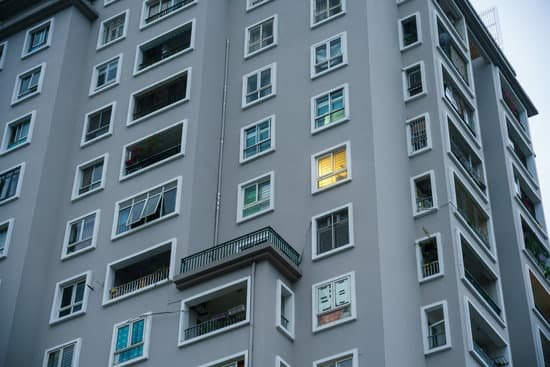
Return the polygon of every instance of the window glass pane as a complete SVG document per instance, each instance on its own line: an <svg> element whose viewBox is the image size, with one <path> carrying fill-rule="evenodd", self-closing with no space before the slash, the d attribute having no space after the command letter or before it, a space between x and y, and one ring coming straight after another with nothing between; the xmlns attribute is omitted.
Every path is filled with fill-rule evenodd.
<svg viewBox="0 0 550 367"><path fill-rule="evenodd" d="M118 328L117 332L116 347L116 351L118 351L127 347L129 330L129 325L125 325L123 326Z"/></svg>
<svg viewBox="0 0 550 367"><path fill-rule="evenodd" d="M63 347L61 366L59 367L73 367L72 363L73 359L74 349L74 345L70 345L64 348Z"/></svg>
<svg viewBox="0 0 550 367"><path fill-rule="evenodd" d="M62 308L67 306L71 304L72 303L72 299L73 285L69 285L71 286L64 287L62 290L62 293L61 304L60 304Z"/></svg>
<svg viewBox="0 0 550 367"><path fill-rule="evenodd" d="M271 84L271 68L264 70L261 73L261 87L264 87L270 84Z"/></svg>
<svg viewBox="0 0 550 367"><path fill-rule="evenodd" d="M351 303L350 294L350 278L346 277L335 282L335 305L336 307Z"/></svg>
<svg viewBox="0 0 550 367"><path fill-rule="evenodd" d="M145 204L145 200L141 200L143 201L136 202L132 207L128 221L129 225L138 221L142 218L142 214Z"/></svg>
<svg viewBox="0 0 550 367"><path fill-rule="evenodd" d="M318 176L320 177L324 176L333 172L332 164L332 160L333 160L332 154L330 154L318 159Z"/></svg>
<svg viewBox="0 0 550 367"><path fill-rule="evenodd" d="M247 80L247 94L255 91L258 89L257 85L258 77L255 73L254 75L249 76Z"/></svg>
<svg viewBox="0 0 550 367"><path fill-rule="evenodd" d="M167 191L165 192L163 196L162 205L162 215L166 215L171 213L175 211L177 193L176 188L174 188Z"/></svg>
<svg viewBox="0 0 550 367"><path fill-rule="evenodd" d="M69 240L68 243L71 244L79 241L82 225L82 221L78 221L78 222L72 224L70 228Z"/></svg>
<svg viewBox="0 0 550 367"><path fill-rule="evenodd" d="M267 199L270 197L271 191L271 186L270 181L265 181L267 182L263 182L258 185L258 200L262 200Z"/></svg>
<svg viewBox="0 0 550 367"><path fill-rule="evenodd" d="M151 215L158 211L158 207L161 199L161 195L160 193L148 198L143 212L142 217L146 217Z"/></svg>
<svg viewBox="0 0 550 367"><path fill-rule="evenodd" d="M315 63L318 64L322 63L322 62L326 61L327 57L327 49L326 45L321 45L315 48Z"/></svg>
<svg viewBox="0 0 550 367"><path fill-rule="evenodd" d="M352 361L353 361L352 357L350 357L345 359L337 362L336 367L352 367Z"/></svg>
<svg viewBox="0 0 550 367"><path fill-rule="evenodd" d="M317 288L317 295L318 313L322 313L327 311L331 309L332 307L332 285L330 284L326 284L328 285L324 285Z"/></svg>
<svg viewBox="0 0 550 367"><path fill-rule="evenodd" d="M92 215L85 218L82 233L82 239L87 239L92 237L93 236L93 232L95 220L95 215Z"/></svg>
<svg viewBox="0 0 550 367"><path fill-rule="evenodd" d="M253 127L246 130L245 131L245 147L247 148L252 146L256 144L256 127Z"/></svg>
<svg viewBox="0 0 550 367"><path fill-rule="evenodd" d="M131 208L132 207L126 207L128 208L121 209L119 212L117 224L117 233L119 233L123 232L127 230L127 225Z"/></svg>
<svg viewBox="0 0 550 367"><path fill-rule="evenodd" d="M83 281L81 282L79 282L76 287L75 299L75 303L78 303L83 301L85 286L85 282Z"/></svg>
<svg viewBox="0 0 550 367"><path fill-rule="evenodd" d="M256 184L249 186L244 189L244 204L245 206L250 204L256 201L257 197L256 195L257 193L257 188Z"/></svg>
<svg viewBox="0 0 550 367"><path fill-rule="evenodd" d="M134 345L143 341L144 324L144 320L143 319L133 323L132 334L131 344Z"/></svg>
<svg viewBox="0 0 550 367"><path fill-rule="evenodd" d="M60 351L58 350L57 350L49 353L48 358L47 367L58 367Z"/></svg>

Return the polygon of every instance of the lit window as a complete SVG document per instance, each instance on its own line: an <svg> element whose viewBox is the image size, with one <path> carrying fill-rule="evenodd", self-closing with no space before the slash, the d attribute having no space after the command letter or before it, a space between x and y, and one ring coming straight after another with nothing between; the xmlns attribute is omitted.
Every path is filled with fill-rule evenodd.
<svg viewBox="0 0 550 367"><path fill-rule="evenodd" d="M114 43L116 41L123 39L126 35L126 31L128 14L128 10L124 12L116 15L106 20L101 23L98 44L98 48Z"/></svg>
<svg viewBox="0 0 550 367"><path fill-rule="evenodd" d="M275 15L267 19L248 27L245 34L246 44L246 48L245 57L250 56L277 44L277 16Z"/></svg>
<svg viewBox="0 0 550 367"><path fill-rule="evenodd" d="M242 106L243 108L273 96L276 94L276 64L271 64L244 76L243 79L243 87Z"/></svg>
<svg viewBox="0 0 550 367"><path fill-rule="evenodd" d="M349 143L344 144L312 156L312 193L349 181L351 179L350 166L349 168L350 158Z"/></svg>
<svg viewBox="0 0 550 367"><path fill-rule="evenodd" d="M273 180L274 174L272 172L265 175L246 182L239 185L238 194L238 209L237 222L245 220L267 212L274 209L273 194Z"/></svg>
<svg viewBox="0 0 550 367"><path fill-rule="evenodd" d="M350 273L315 285L313 285L314 309L313 332L348 321L355 319L355 309L353 292L355 292L354 279L354 274Z"/></svg>
<svg viewBox="0 0 550 367"><path fill-rule="evenodd" d="M244 162L274 150L274 122L275 116L271 116L247 126L241 129L241 157L240 161Z"/></svg>
<svg viewBox="0 0 550 367"><path fill-rule="evenodd" d="M312 46L311 51L311 77L313 78L322 75L345 65L347 65L346 34L342 33Z"/></svg>
<svg viewBox="0 0 550 367"><path fill-rule="evenodd" d="M72 316L80 315L85 313L87 305L90 288L88 287L91 277L90 271L85 273L58 283L56 285L53 305L50 320L50 324Z"/></svg>
<svg viewBox="0 0 550 367"><path fill-rule="evenodd" d="M104 188L105 184L105 178L108 155L106 154L102 156L81 164L77 167L73 192L72 200L76 199L76 198L96 192Z"/></svg>
<svg viewBox="0 0 550 367"><path fill-rule="evenodd" d="M312 99L312 111L313 117L312 132L320 131L327 127L349 120L348 93L348 88L346 84L344 86L336 88L330 91L317 96Z"/></svg>
<svg viewBox="0 0 550 367"><path fill-rule="evenodd" d="M25 47L23 51L23 57L27 56L47 47L51 42L51 31L53 20L51 19L35 27L27 32L25 40Z"/></svg>
<svg viewBox="0 0 550 367"><path fill-rule="evenodd" d="M115 325L113 334L110 357L110 366L117 366L130 363L148 359L149 339L151 324L151 315L144 315Z"/></svg>
<svg viewBox="0 0 550 367"><path fill-rule="evenodd" d="M346 0L311 0L311 26L314 26L323 23L340 15L345 13Z"/></svg>

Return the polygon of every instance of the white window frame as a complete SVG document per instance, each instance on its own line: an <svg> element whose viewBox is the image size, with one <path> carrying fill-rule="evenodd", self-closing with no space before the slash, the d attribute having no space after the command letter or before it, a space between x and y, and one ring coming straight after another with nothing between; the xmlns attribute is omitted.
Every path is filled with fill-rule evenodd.
<svg viewBox="0 0 550 367"><path fill-rule="evenodd" d="M316 215L311 219L311 227L312 249L312 260L315 261L338 253L353 248L355 245L354 237L353 212L353 205L351 202L346 204L332 209ZM318 230L317 221L318 219L334 213L344 209L348 209L348 229L349 243L347 244L320 254L317 253L317 228Z"/></svg>
<svg viewBox="0 0 550 367"><path fill-rule="evenodd" d="M416 116L410 119L405 122L408 153L409 158L431 150L432 148L432 141L431 132L430 117L429 113L424 113L424 114ZM426 147L416 150L414 150L411 143L412 137L411 127L411 123L417 120L423 118L425 122L425 127L426 133L427 143Z"/></svg>
<svg viewBox="0 0 550 367"><path fill-rule="evenodd" d="M175 10L163 16L158 18L155 20L148 23L144 22L147 18L148 10L148 3L152 0L144 0L142 6L142 11L141 13L139 29L142 30L159 22L173 15L183 11L198 3L198 0L194 0L178 9Z"/></svg>
<svg viewBox="0 0 550 367"><path fill-rule="evenodd" d="M32 139L34 125L36 118L36 110L34 110L29 113L23 115L6 123L3 136L2 143L0 150L0 155L6 154L13 151L24 147L30 144ZM27 136L25 142L22 143L8 149L8 143L11 127L13 125L15 125L30 117L29 126Z"/></svg>
<svg viewBox="0 0 550 367"><path fill-rule="evenodd" d="M255 55L277 46L278 42L278 14L275 14L246 27L245 31L244 42L244 58L246 59L251 57ZM264 23L269 21L273 19L273 42L267 46L263 47L249 53L250 31L251 29Z"/></svg>
<svg viewBox="0 0 550 367"><path fill-rule="evenodd" d="M250 323L251 311L251 276L247 276L221 285L182 300L181 302L180 315L178 329L178 347L182 347L219 334L224 333ZM236 323L216 330L188 340L183 340L184 327L187 323L184 319L189 312L189 308L187 304L197 299L203 298L221 292L225 289L238 284L246 284L246 316L245 320Z"/></svg>
<svg viewBox="0 0 550 367"><path fill-rule="evenodd" d="M73 184L73 188L71 197L71 201L83 198L97 192L102 191L105 187L109 153L104 153L104 154L91 159L85 162L81 163L76 166L74 179ZM82 176L82 170L101 161L103 162L101 181L100 185L81 194L79 192Z"/></svg>
<svg viewBox="0 0 550 367"><path fill-rule="evenodd" d="M114 87L120 84L122 63L123 61L123 54L121 53L113 57L93 66L91 81L89 92L90 97L109 89ZM117 73L114 81L105 84L101 86L97 87L98 72L98 68L109 64L117 59Z"/></svg>
<svg viewBox="0 0 550 367"><path fill-rule="evenodd" d="M292 340L294 340L295 332L295 294L281 279L277 279L276 286L276 304L275 325L277 329ZM283 294L283 290L288 294L290 298L289 302L290 304L289 316L290 318L288 323L289 327L287 329L282 325L281 320L282 313L281 300Z"/></svg>
<svg viewBox="0 0 550 367"><path fill-rule="evenodd" d="M0 47L4 47L2 49L2 53L0 56L0 72L4 67L5 61L7 57L8 43L7 39L6 41L2 42L0 42Z"/></svg>
<svg viewBox="0 0 550 367"><path fill-rule="evenodd" d="M49 324L51 325L70 319L83 315L87 312L87 308L89 295L90 291L89 285L92 281L92 272L89 270L85 272L71 277L63 280L56 283L55 290L51 310ZM68 315L60 317L58 315L62 294L62 288L66 286L71 284L75 284L83 279L85 282L84 291L81 310L71 313Z"/></svg>
<svg viewBox="0 0 550 367"><path fill-rule="evenodd" d="M275 367L291 367L285 360L278 355L276 355L275 362Z"/></svg>
<svg viewBox="0 0 550 367"><path fill-rule="evenodd" d="M402 52L410 49L420 45L423 41L422 33L421 20L420 12L415 12L404 17L398 20L398 29L399 39L400 51ZM414 17L416 21L417 37L417 41L408 45L404 45L404 41L403 22L410 19Z"/></svg>
<svg viewBox="0 0 550 367"><path fill-rule="evenodd" d="M246 0L246 11L248 12L269 2L273 0L261 0L257 3L256 4L252 4L252 0Z"/></svg>
<svg viewBox="0 0 550 367"><path fill-rule="evenodd" d="M81 148L92 144L102 139L112 136L113 130L114 120L116 111L117 103L116 101L111 102L111 103L104 105L89 112L85 115L83 128L80 145ZM109 128L107 132L103 134L91 139L87 141L85 140L87 132L88 132L89 118L93 115L110 107L111 109L111 116L109 124Z"/></svg>
<svg viewBox="0 0 550 367"><path fill-rule="evenodd" d="M311 131L310 131L312 135L346 122L350 120L349 93L349 85L350 84L346 83L339 86L323 92L311 97ZM336 121L332 122L327 125L317 128L316 125L316 100L319 98L337 91L341 89L343 90L344 110L344 117ZM330 97L329 99L329 105L330 103Z"/></svg>
<svg viewBox="0 0 550 367"><path fill-rule="evenodd" d="M268 99L276 96L277 92L277 63L272 63L246 74L242 78L242 97L241 108L244 109L262 102ZM259 84L261 72L268 69L271 69L271 87L272 89L270 94L259 98L253 101L248 103L246 102L247 90L247 84L248 78L256 74L258 77L258 82Z"/></svg>
<svg viewBox="0 0 550 367"><path fill-rule="evenodd" d="M165 164L177 159L185 156L188 121L186 118L185 120L179 121L164 128L155 131L145 136L124 145L122 151L120 170L119 175L119 181L123 181L130 178L149 171L157 167ZM182 130L180 144L180 152L167 158L141 169L128 174L123 174L126 167L126 158L127 148L132 145L147 139L155 135L175 127L182 124Z"/></svg>
<svg viewBox="0 0 550 367"><path fill-rule="evenodd" d="M111 236L111 240L115 240L128 235L144 229L180 214L181 191L182 183L182 176L178 176L137 193L134 194L116 202L115 206L113 222ZM152 191L174 182L176 182L176 195L174 212L168 214L146 223L138 227L129 229L129 230L118 234L116 233L119 213L121 203L131 200L136 197L146 194Z"/></svg>
<svg viewBox="0 0 550 367"><path fill-rule="evenodd" d="M346 323L356 320L357 316L356 297L355 275L355 271L351 271L351 272L339 275L319 282L312 285L312 332L315 333ZM324 285L331 283L346 277L350 277L350 316L324 325L318 326L318 321L317 288Z"/></svg>
<svg viewBox="0 0 550 367"><path fill-rule="evenodd" d="M339 186L352 180L352 172L351 149L351 145L350 141L347 141L311 155L311 193L316 194ZM322 157L327 154L335 151L345 146L346 158L346 163L347 177L329 186L322 188L317 188L318 172L317 162L318 158Z"/></svg>
<svg viewBox="0 0 550 367"><path fill-rule="evenodd" d="M418 62L414 63L407 66L402 69L402 74L403 92L404 102L410 102L422 97L428 94L427 87L426 78L425 65L423 61ZM419 66L420 68L422 88L422 92L412 96L409 95L408 79L407 76L408 71Z"/></svg>
<svg viewBox="0 0 550 367"><path fill-rule="evenodd" d="M104 6L107 6L118 1L119 0L104 0Z"/></svg>
<svg viewBox="0 0 550 367"><path fill-rule="evenodd" d="M23 59L31 55L38 53L38 52L47 48L51 45L54 27L54 23L55 19L54 18L50 18L34 26L26 31L21 58ZM47 38L45 41L45 43L36 49L29 52L28 49L30 45L28 44L31 40L31 34L44 27L48 25L49 28Z"/></svg>
<svg viewBox="0 0 550 367"><path fill-rule="evenodd" d="M420 284L439 278L444 276L444 266L441 234L439 232L420 238L415 241L416 256L417 262L417 268L418 280ZM424 277L422 270L422 254L421 243L435 238L437 251L439 272L430 276Z"/></svg>
<svg viewBox="0 0 550 367"><path fill-rule="evenodd" d="M42 63L35 66L17 75L15 81L14 89L12 94L11 107L17 104L35 96L41 93L43 85L46 68L46 63ZM19 98L19 90L21 86L21 78L27 74L31 73L38 69L40 70L40 74L37 86L37 90L33 92L27 94Z"/></svg>
<svg viewBox="0 0 550 367"><path fill-rule="evenodd" d="M205 364L201 364L201 365L197 367L218 367L220 366L227 367L231 365L226 363L231 363L231 361L235 361L240 359L241 358L245 359L244 360L244 367L249 367L248 358L248 350L245 350L245 351L221 358L214 361L209 362Z"/></svg>
<svg viewBox="0 0 550 367"><path fill-rule="evenodd" d="M8 226L7 227L7 229L5 241L4 248L0 253L0 260L7 257L10 243L12 238L15 222L14 218L10 218L10 219L3 221L0 223L0 227Z"/></svg>
<svg viewBox="0 0 550 367"><path fill-rule="evenodd" d="M321 25L331 21L332 20L346 14L346 0L340 0L342 11L339 13L335 15L331 16L329 16L321 21L315 22L315 0L309 0L310 2L310 28L314 28Z"/></svg>
<svg viewBox="0 0 550 367"><path fill-rule="evenodd" d="M177 243L177 238L172 238L156 244L143 250L136 252L125 257L108 263L106 267L106 272L102 298L102 306L106 306L110 304L118 302L128 298L169 283L174 277L176 270L176 258L175 254ZM168 278L137 290L112 299L109 297L109 293L115 278L115 272L114 268L118 265L122 266L134 264L136 261L147 258L150 253L161 248L170 248L170 261Z"/></svg>
<svg viewBox="0 0 550 367"><path fill-rule="evenodd" d="M149 39L146 41L141 43L136 46L136 55L134 65L133 75L135 76L139 75L170 61L182 55L190 52L194 50L195 46L196 23L196 19L193 19L185 23L172 28L165 32L159 34L154 37ZM174 33L189 25L191 26L191 32L190 43L189 47L178 52L162 60L148 66L142 69L138 69L141 57L141 48L146 45L170 33Z"/></svg>
<svg viewBox="0 0 550 367"><path fill-rule="evenodd" d="M127 34L128 27L130 14L130 8L116 14L102 21L100 24L97 42L96 46L96 50L98 51L109 46L126 38ZM121 36L105 43L103 43L103 34L105 30L105 24L124 14L125 17L124 22L123 31ZM111 2L118 1L116 0L112 0Z"/></svg>
<svg viewBox="0 0 550 367"><path fill-rule="evenodd" d="M274 210L275 208L275 171L271 171L246 181L239 184L237 190L237 223L241 223L257 217L258 216L266 214ZM270 199L270 203L269 207L265 209L251 215L244 217L242 216L244 207L244 188L249 185L262 180L267 177L269 177L271 193Z"/></svg>
<svg viewBox="0 0 550 367"><path fill-rule="evenodd" d="M151 336L152 312L147 312L135 317L118 323L113 326L113 330L109 355L109 367L121 367L133 364L145 360L149 359L149 348ZM143 344L143 354L139 357L122 363L116 364L114 362L114 356L116 349L116 342L117 332L119 328L124 326L127 324L131 324L136 321L141 320L139 319L144 319ZM128 336L130 339L132 335L130 332Z"/></svg>
<svg viewBox="0 0 550 367"><path fill-rule="evenodd" d="M449 317L447 301L443 300L438 302L437 302L421 307L420 311L421 317L421 323L423 342L424 355L429 355L446 350L452 348L451 336L450 329L450 321ZM435 348L429 349L428 339L429 333L426 314L432 310L440 308L441 307L443 311L443 318L445 326L445 330L446 344Z"/></svg>
<svg viewBox="0 0 550 367"><path fill-rule="evenodd" d="M85 214L67 221L65 233L63 243L61 256L61 260L65 260L86 252L90 251L96 248L100 222L101 209L96 210ZM75 222L79 222L87 217L93 215L95 216L92 237L91 245L82 249L69 254L67 253L71 227Z"/></svg>
<svg viewBox="0 0 550 367"><path fill-rule="evenodd" d="M251 123L245 126L240 129L240 139L239 162L242 164L250 161L275 151L276 147L276 115L271 115L257 121ZM270 133L271 147L267 150L256 154L250 157L246 158L244 156L245 145L246 141L245 134L246 130L258 125L266 121L266 120L270 120Z"/></svg>
<svg viewBox="0 0 550 367"><path fill-rule="evenodd" d="M347 39L347 32L342 32L340 33L316 43L311 46L310 51L310 75L311 79L314 79L348 65ZM323 45L327 46L329 50L330 49L329 45L331 41L336 39L341 38L342 61L343 62L331 68L331 66L326 70L316 73L315 68L315 60L316 48Z"/></svg>
<svg viewBox="0 0 550 367"><path fill-rule="evenodd" d="M410 182L412 203L412 207L413 217L416 218L432 213L438 210L437 185L436 187L435 170L431 170L422 173L410 178ZM417 205L416 188L416 182L417 180L425 177L429 177L430 181L431 188L432 194L432 201L433 205L432 208L427 209L423 211L418 211Z"/></svg>
<svg viewBox="0 0 550 367"><path fill-rule="evenodd" d="M154 82L134 92L130 96L129 105L127 117L126 126L131 126L153 117L166 111L189 101L191 93L192 73L192 68L188 66L188 68L170 75L163 79ZM187 72L186 95L184 98L148 114L133 120L133 112L135 105L135 96L164 85L177 78L184 75Z"/></svg>
<svg viewBox="0 0 550 367"><path fill-rule="evenodd" d="M48 358L50 353L63 350L65 348L71 345L74 345L72 362L71 363L71 367L78 367L79 363L82 340L83 339L79 338L54 346L45 350L42 367L48 367Z"/></svg>
<svg viewBox="0 0 550 367"><path fill-rule="evenodd" d="M18 180L15 195L12 196L6 199L0 201L0 205L2 205L10 202L19 198L21 194L24 173L25 171L26 164L27 163L23 162L21 163L6 169L0 172L0 176L10 171L20 168Z"/></svg>
<svg viewBox="0 0 550 367"><path fill-rule="evenodd" d="M359 366L358 357L358 349L356 348L351 350L327 357L317 360L313 362L313 367L319 367L325 363L337 360L351 356L352 358L352 367L357 367Z"/></svg>

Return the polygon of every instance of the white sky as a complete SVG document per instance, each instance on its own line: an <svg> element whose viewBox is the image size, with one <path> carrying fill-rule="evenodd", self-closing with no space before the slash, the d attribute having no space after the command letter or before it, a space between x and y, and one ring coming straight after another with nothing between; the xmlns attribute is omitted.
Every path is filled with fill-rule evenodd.
<svg viewBox="0 0 550 367"><path fill-rule="evenodd" d="M550 0L470 0L476 9L480 12L494 6L498 8L501 26L504 52L516 71L519 81L539 111L539 115L530 119L531 134L536 155L537 171L541 188L546 220L550 222L550 70L549 66L550 56L550 29L547 25L550 21Z"/></svg>

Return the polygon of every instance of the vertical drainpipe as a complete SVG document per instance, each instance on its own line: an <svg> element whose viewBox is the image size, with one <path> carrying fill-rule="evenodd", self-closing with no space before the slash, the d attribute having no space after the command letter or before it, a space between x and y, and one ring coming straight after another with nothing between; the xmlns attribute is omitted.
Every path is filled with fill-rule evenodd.
<svg viewBox="0 0 550 367"><path fill-rule="evenodd" d="M249 358L248 365L252 367L254 348L254 304L255 290L254 292L255 287L256 267L256 263L255 260L252 264L251 272L250 293L250 310L249 308L250 316L250 330L249 335L248 358Z"/></svg>

